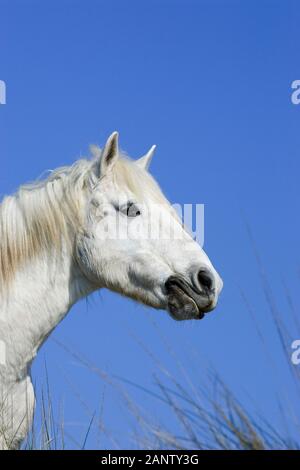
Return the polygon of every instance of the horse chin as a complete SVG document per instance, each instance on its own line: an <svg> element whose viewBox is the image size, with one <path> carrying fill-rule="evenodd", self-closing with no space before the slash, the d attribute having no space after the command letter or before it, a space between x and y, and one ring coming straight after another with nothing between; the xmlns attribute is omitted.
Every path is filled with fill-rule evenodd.
<svg viewBox="0 0 300 470"><path fill-rule="evenodd" d="M172 292L168 296L168 311L173 319L178 321L185 320L189 320L193 319L198 320L203 319L206 313L214 309L214 305L210 302L206 305L201 305L197 304L195 300L184 291L178 287L173 287Z"/></svg>

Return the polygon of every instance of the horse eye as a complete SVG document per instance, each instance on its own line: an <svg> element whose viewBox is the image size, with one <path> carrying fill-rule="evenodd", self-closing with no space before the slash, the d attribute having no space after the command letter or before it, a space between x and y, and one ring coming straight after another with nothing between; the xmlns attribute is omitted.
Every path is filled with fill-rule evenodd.
<svg viewBox="0 0 300 470"><path fill-rule="evenodd" d="M137 216L141 215L141 212L139 208L133 203L129 203L127 206L126 211L126 215L131 218L137 217Z"/></svg>

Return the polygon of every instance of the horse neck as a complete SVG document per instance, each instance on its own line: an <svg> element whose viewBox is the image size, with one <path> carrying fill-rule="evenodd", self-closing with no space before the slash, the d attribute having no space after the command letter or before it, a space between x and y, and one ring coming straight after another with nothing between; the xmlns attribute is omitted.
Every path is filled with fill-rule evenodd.
<svg viewBox="0 0 300 470"><path fill-rule="evenodd" d="M5 348L5 367L0 367L0 379L13 380L19 379L28 373L28 369L39 348L51 332L64 317L74 303L82 297L90 293L94 289L83 275L74 261L67 244L63 244L59 253L55 251L42 254L34 259L29 261L17 272L9 290L8 298L0 300L0 338Z"/></svg>

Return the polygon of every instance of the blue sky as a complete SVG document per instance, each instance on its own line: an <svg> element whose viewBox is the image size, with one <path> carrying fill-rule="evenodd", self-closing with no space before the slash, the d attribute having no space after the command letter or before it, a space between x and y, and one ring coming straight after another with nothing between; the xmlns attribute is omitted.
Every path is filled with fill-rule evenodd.
<svg viewBox="0 0 300 470"><path fill-rule="evenodd" d="M224 279L224 289L217 309L202 322L176 323L163 312L153 311L106 291L76 305L52 336L86 357L109 374L123 377L153 389L154 363L140 346L139 341L175 373L174 364L161 339L162 335L197 383L202 384L207 365L212 363L241 399L252 400L279 429L281 423L276 411L276 393L291 392L270 323L258 267L245 225L249 224L281 314L288 317L289 307L283 292L283 279L289 289L299 312L299 159L300 106L291 104L291 82L299 78L297 28L300 9L296 1L136 1L34 1L0 0L1 18L0 40L1 48L0 77L7 85L7 104L0 107L1 196L14 191L20 184L40 176L45 170L68 164L88 152L89 143L102 143L113 130L120 131L120 145L133 157L138 157L153 144L158 145L151 170L172 203L205 203L205 249ZM129 434L128 417L113 392L50 339L41 350L33 366L33 378L39 387L45 382L44 364L46 360L54 406L63 405L68 432L81 443L92 413L105 397L103 415L106 426L125 448L132 445ZM269 366L240 292L245 294L262 328L269 354L273 357L276 371ZM164 408L130 388L133 396L152 416L167 419ZM96 436L92 431L86 447L99 445ZM100 445L110 447L110 440L103 436ZM88 412L77 397L87 404Z"/></svg>

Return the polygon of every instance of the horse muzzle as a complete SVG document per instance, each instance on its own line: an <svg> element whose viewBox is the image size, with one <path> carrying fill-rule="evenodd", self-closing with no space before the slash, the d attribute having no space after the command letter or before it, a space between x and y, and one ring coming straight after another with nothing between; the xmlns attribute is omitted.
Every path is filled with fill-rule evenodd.
<svg viewBox="0 0 300 470"><path fill-rule="evenodd" d="M170 276L165 283L165 287L168 301L168 310L173 318L177 320L202 319L206 313L214 309L217 302L217 298L214 279L211 273L206 269L201 269L189 284L182 276Z"/></svg>

